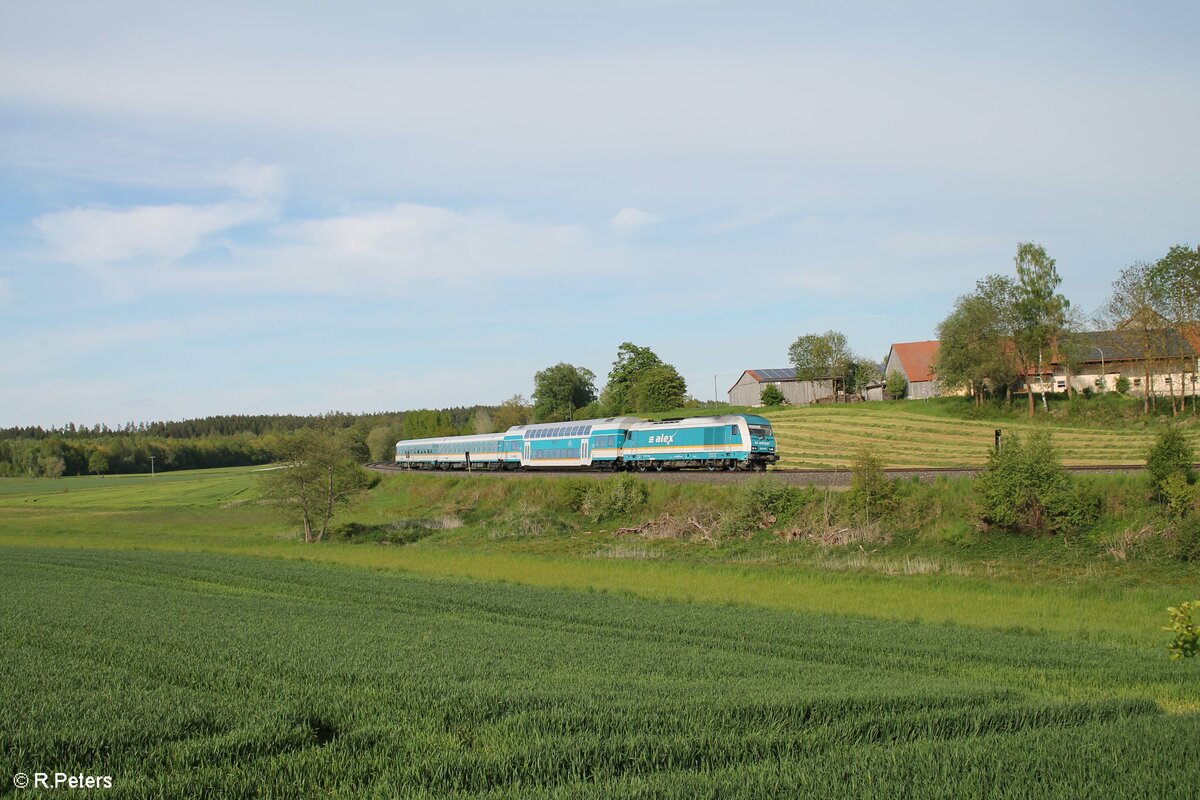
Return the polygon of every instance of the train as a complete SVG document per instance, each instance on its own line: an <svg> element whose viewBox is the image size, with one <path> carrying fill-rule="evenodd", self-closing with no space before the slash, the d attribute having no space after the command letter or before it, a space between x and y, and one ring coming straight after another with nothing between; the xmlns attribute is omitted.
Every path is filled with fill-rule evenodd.
<svg viewBox="0 0 1200 800"><path fill-rule="evenodd" d="M771 421L758 415L738 414L652 421L628 416L513 426L501 433L402 440L396 443L395 464L401 469L468 470L556 469L661 471L669 469L762 470L779 461Z"/></svg>

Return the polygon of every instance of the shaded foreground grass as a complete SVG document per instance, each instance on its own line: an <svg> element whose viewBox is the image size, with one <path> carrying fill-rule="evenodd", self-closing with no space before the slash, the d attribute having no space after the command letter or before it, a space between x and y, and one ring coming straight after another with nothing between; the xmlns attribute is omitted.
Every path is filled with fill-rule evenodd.
<svg viewBox="0 0 1200 800"><path fill-rule="evenodd" d="M450 581L233 555L0 547L0 623L6 678L0 690L0 770L112 774L120 796L483 796L542 797L1049 796L1193 796L1200 763L1200 717L1162 710L1195 706L1200 683L1195 665L1175 665L1148 648L1039 634L647 600L533 587Z"/></svg>

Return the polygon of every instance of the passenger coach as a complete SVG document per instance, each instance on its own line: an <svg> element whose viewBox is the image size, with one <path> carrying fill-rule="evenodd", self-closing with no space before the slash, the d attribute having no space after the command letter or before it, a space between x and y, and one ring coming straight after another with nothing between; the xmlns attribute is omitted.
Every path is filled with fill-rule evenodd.
<svg viewBox="0 0 1200 800"><path fill-rule="evenodd" d="M727 415L654 421L623 417L515 426L504 433L398 441L396 448L396 464L406 468L445 469L620 469L654 470L690 468L764 470L779 459L770 421L757 415Z"/></svg>

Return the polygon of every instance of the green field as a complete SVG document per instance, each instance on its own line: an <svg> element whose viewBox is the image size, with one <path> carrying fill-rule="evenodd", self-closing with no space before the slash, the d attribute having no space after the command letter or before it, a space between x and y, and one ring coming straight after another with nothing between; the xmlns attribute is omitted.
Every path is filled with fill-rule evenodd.
<svg viewBox="0 0 1200 800"><path fill-rule="evenodd" d="M568 482L434 476L389 477L348 517L368 527L401 520L451 520L408 544L342 541L307 547L258 500L251 471L222 470L155 477L0 480L0 667L0 770L113 775L119 796L560 797L795 797L799 796L1192 797L1200 777L1200 665L1165 658L1164 607L1199 593L1195 567L1166 562L1155 549L1117 561L1100 541L927 540L915 535L868 547L821 548L764 533L711 541L614 535L612 523L588 523L554 509ZM730 488L655 486L642 517L733 501Z"/></svg>

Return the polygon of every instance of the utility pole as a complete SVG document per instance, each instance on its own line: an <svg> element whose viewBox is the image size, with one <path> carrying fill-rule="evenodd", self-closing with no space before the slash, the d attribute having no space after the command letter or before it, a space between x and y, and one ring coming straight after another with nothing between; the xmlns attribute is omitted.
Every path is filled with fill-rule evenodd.
<svg viewBox="0 0 1200 800"><path fill-rule="evenodd" d="M714 412L716 411L718 402L717 375L714 374Z"/></svg>
<svg viewBox="0 0 1200 800"><path fill-rule="evenodd" d="M151 475L153 479L155 473L154 466L154 462L156 457L154 455L150 455L149 457L151 464Z"/></svg>

